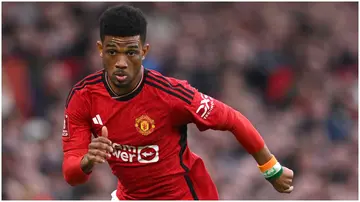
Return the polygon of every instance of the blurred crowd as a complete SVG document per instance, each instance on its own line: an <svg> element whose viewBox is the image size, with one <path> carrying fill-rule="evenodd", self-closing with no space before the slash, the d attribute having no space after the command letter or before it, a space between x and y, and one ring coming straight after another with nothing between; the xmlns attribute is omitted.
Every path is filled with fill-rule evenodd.
<svg viewBox="0 0 360 202"><path fill-rule="evenodd" d="M294 192L288 196L279 194L264 180L251 156L247 154L231 133L210 130L200 133L194 125L190 125L188 138L190 149L202 157L218 189L221 199L358 199L358 7L356 3L174 3L132 3L142 9L148 19L148 42L152 48L143 65L169 76L187 80L201 91L218 99L243 113L255 126L262 135L271 151L275 154L282 164L294 170ZM65 99L72 85L88 74L103 68L95 44L99 40L98 19L102 11L115 3L2 3L2 199L110 199L110 194L116 187L116 181L107 164L96 167L89 183L73 188L64 181L62 174L62 142L61 137Z"/></svg>

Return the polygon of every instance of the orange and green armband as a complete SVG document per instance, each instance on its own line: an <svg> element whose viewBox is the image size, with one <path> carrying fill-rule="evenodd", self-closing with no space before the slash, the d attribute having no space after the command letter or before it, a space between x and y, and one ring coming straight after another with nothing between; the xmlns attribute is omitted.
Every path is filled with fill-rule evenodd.
<svg viewBox="0 0 360 202"><path fill-rule="evenodd" d="M265 178L267 180L273 180L278 178L282 175L283 171L283 168L274 156L272 156L272 158L266 163L262 165L258 165L258 167Z"/></svg>

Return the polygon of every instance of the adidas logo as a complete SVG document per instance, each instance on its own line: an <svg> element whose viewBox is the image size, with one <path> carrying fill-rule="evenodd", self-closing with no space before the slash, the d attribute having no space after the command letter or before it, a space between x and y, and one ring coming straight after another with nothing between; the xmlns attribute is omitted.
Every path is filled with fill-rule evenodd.
<svg viewBox="0 0 360 202"><path fill-rule="evenodd" d="M99 114L98 114L92 119L94 123L94 124L99 125L103 125L103 123L101 119Z"/></svg>

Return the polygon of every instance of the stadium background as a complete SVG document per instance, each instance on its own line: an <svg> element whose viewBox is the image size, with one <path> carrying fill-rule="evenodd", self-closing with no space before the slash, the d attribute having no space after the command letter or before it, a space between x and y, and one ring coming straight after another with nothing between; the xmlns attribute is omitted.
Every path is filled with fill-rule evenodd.
<svg viewBox="0 0 360 202"><path fill-rule="evenodd" d="M254 160L246 153L231 134L226 132L208 131L201 133L192 125L189 131L189 144L191 149L202 157L218 188L221 199L357 199L358 195L358 84L358 7L357 3L135 3L148 17L148 41L152 46L144 65L148 68L157 70L166 75L188 80L195 87L237 109L249 118L263 136L271 150L285 166L292 168L295 173L294 185L296 190L290 195L279 195L260 175ZM103 10L114 3L2 3L2 10L2 166L2 199L110 199L110 193L115 189L116 181L107 165L97 166L88 184L71 188L63 179L61 171L62 156L61 135L63 120L64 99L73 84L87 74L102 68L95 44L99 37L97 18Z"/></svg>

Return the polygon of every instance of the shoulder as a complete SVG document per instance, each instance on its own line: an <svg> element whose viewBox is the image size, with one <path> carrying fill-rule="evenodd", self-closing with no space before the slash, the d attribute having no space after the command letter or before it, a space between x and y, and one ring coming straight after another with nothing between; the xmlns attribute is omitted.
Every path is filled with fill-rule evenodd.
<svg viewBox="0 0 360 202"><path fill-rule="evenodd" d="M102 82L104 70L100 70L90 74L79 81L74 85L72 86L66 99L66 107L67 107L74 97L75 94L77 96L75 97L87 98L85 97L89 96L90 91L98 84Z"/></svg>
<svg viewBox="0 0 360 202"><path fill-rule="evenodd" d="M165 76L162 74L154 70L150 70L146 69L146 71L145 84L146 84L156 89L159 93L168 95L173 99L185 102L190 105L194 97L196 90L196 89L191 86L186 80L182 80L171 77Z"/></svg>

